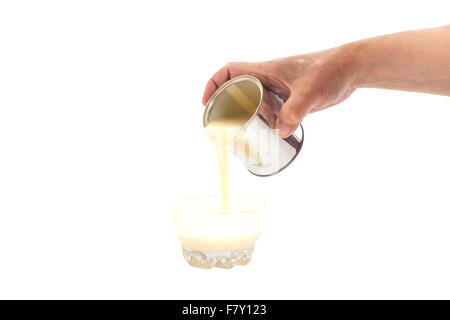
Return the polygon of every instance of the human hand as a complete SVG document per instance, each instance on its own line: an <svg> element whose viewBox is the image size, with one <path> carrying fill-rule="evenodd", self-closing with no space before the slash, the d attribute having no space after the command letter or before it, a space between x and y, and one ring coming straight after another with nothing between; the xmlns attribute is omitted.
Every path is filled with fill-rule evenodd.
<svg viewBox="0 0 450 320"><path fill-rule="evenodd" d="M226 65L214 74L207 84L203 96L202 102L205 106L211 96L222 84L230 79L240 75L250 75L259 79L265 89L278 95L284 102L274 124L275 129L279 130L279 135L284 138L289 136L295 131L307 114L324 109L339 103L346 99L354 91L353 82L355 74L350 55L342 47L319 52L256 63L242 62L233 62ZM261 110L264 117L268 110Z"/></svg>

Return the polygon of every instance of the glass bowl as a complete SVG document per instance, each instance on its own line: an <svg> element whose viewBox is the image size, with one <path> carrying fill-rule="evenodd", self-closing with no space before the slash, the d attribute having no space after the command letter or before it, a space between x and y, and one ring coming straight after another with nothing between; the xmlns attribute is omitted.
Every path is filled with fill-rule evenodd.
<svg viewBox="0 0 450 320"><path fill-rule="evenodd" d="M181 244L184 257L189 264L196 267L205 268L219 267L224 268L231 268L236 265L247 265L251 259L256 242L265 227L266 219L266 205L264 200L247 197L230 197L229 213L222 213L222 204L220 196L209 196L207 197L194 197L173 202L171 210L176 234Z"/></svg>

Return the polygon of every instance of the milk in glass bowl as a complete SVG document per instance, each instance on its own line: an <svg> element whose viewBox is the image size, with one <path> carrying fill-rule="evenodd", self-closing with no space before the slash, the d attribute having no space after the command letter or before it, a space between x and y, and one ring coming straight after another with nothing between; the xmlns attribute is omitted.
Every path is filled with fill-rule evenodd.
<svg viewBox="0 0 450 320"><path fill-rule="evenodd" d="M236 265L247 265L251 259L257 240L265 227L266 219L266 205L264 200L247 197L229 197L229 211L223 212L222 208L222 199L219 195L210 197L195 197L173 202L171 210L176 234L181 244L184 257L189 264L196 267L205 268L219 267L224 268L231 268Z"/></svg>

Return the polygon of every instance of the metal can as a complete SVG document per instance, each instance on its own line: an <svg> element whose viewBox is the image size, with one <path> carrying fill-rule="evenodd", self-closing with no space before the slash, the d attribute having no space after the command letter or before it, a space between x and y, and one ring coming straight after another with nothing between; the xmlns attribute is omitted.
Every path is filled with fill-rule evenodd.
<svg viewBox="0 0 450 320"><path fill-rule="evenodd" d="M301 136L292 135L287 138L280 138L272 127L283 103L282 99L275 94L265 89L257 78L247 75L242 75L229 80L219 87L207 102L203 118L203 124L205 128L211 121L224 120L234 117L238 114L245 114L245 120L236 132L236 141L242 141L239 145L252 150L251 154L256 154L256 157L248 157L249 152L244 152L237 145L233 147L234 155L239 158L250 172L257 176L271 176L285 169L295 158L301 150L304 138L303 128L300 124Z"/></svg>

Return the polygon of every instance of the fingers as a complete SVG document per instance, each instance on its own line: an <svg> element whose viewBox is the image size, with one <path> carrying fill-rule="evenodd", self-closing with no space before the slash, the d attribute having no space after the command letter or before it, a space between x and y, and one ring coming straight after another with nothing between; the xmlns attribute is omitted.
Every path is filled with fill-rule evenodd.
<svg viewBox="0 0 450 320"><path fill-rule="evenodd" d="M263 93L263 97L261 103L259 112L266 121L270 128L274 129L275 127L277 116L282 102L281 98L276 99L275 94L274 94L264 89Z"/></svg>
<svg viewBox="0 0 450 320"><path fill-rule="evenodd" d="M298 93L293 93L286 102L282 106L277 118L275 127L278 131L279 136L283 138L290 137L297 128L304 118L315 105L316 103L314 96L310 96L302 95Z"/></svg>
<svg viewBox="0 0 450 320"><path fill-rule="evenodd" d="M270 63L258 63L234 62L226 65L214 74L207 84L205 88L202 100L204 106L216 90L224 83L232 78L241 75L250 75L259 79L265 88L272 88L280 89L278 90L287 96L290 92L290 87L287 83L275 81L271 76L275 70ZM293 91L283 105L277 117L271 108L265 108L264 105L265 100L263 100L263 105L260 110L263 116L268 122L271 127L275 127L278 131L279 136L283 138L290 136L297 128L303 119L316 105L316 95L304 94ZM265 98L270 97L264 94ZM272 103L265 103L270 106Z"/></svg>
<svg viewBox="0 0 450 320"><path fill-rule="evenodd" d="M232 64L227 64L215 73L211 79L209 79L205 88L202 100L203 105L207 105L206 104L213 93L224 83L230 79L230 68Z"/></svg>
<svg viewBox="0 0 450 320"><path fill-rule="evenodd" d="M233 63L229 63L216 72L208 82L205 88L202 100L203 105L207 105L206 104L214 92L224 83L232 78L242 75L251 75L257 78L265 85L267 81L266 73L270 70L270 65L266 63L237 62L236 62L231 62Z"/></svg>
<svg viewBox="0 0 450 320"><path fill-rule="evenodd" d="M209 99L219 86L217 85L213 79L211 79L207 82L203 95L202 100L202 104L205 106Z"/></svg>

